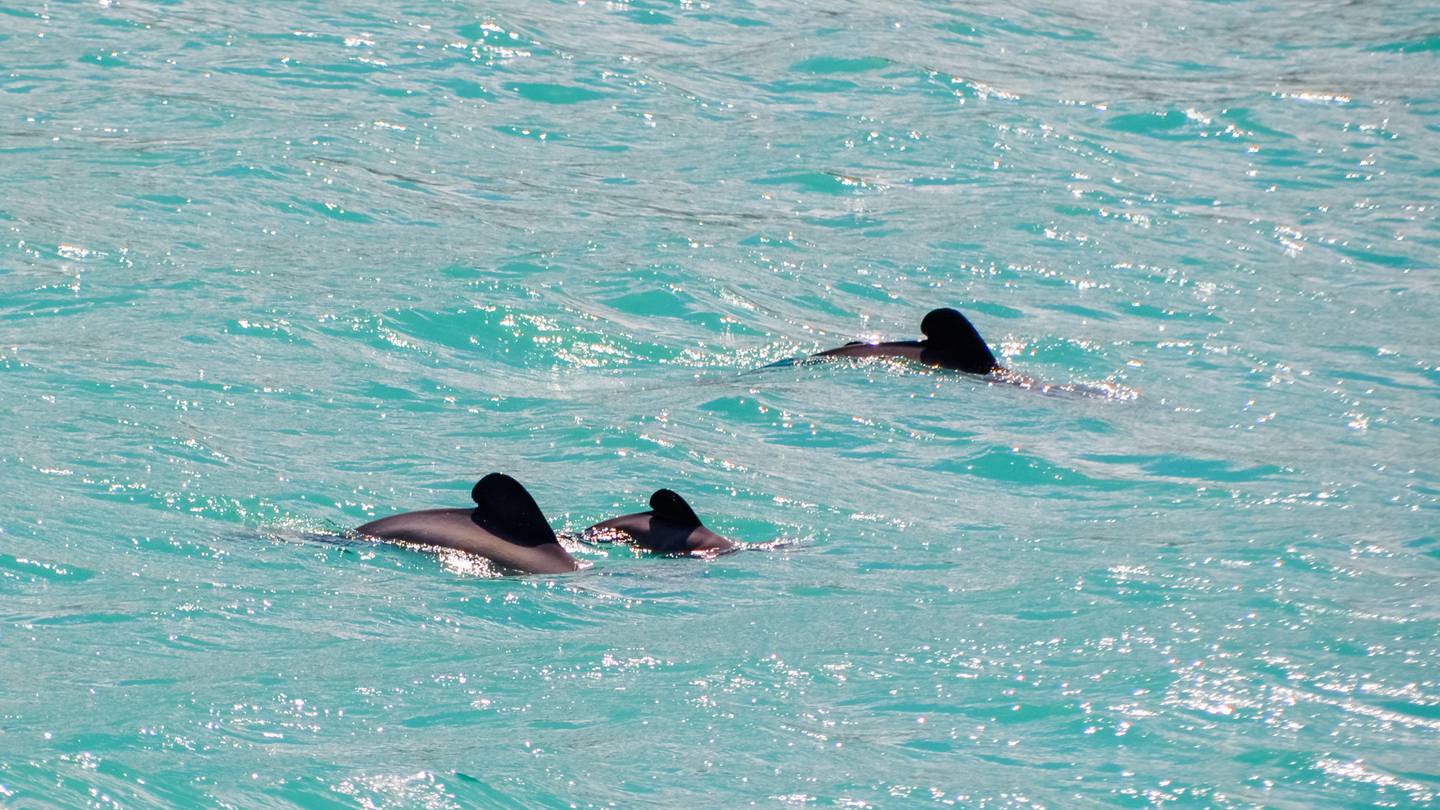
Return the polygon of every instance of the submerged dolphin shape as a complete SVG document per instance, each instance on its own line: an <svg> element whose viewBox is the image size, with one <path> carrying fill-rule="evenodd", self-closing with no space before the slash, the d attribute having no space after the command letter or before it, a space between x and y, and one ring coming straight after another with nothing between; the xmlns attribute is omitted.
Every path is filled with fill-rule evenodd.
<svg viewBox="0 0 1440 810"><path fill-rule="evenodd" d="M650 511L624 515L598 523L586 529L581 538L591 542L627 541L640 548L664 554L687 554L697 556L715 556L738 550L743 546L706 528L690 506L680 495L668 489L659 489L649 499Z"/></svg>
<svg viewBox="0 0 1440 810"><path fill-rule="evenodd" d="M955 309L942 308L930 311L922 321L921 330L927 340L872 343L852 342L844 346L814 354L811 358L854 357L898 357L933 366L981 375L1004 371L976 329L964 315Z"/></svg>
<svg viewBox="0 0 1440 810"><path fill-rule="evenodd" d="M582 564L563 548L535 501L520 483L508 475L492 472L474 485L471 495L476 507L472 509L453 508L424 510L399 514L367 523L356 529L361 534L384 540L458 550L489 559L501 567L528 573L548 574L572 572L580 568Z"/></svg>

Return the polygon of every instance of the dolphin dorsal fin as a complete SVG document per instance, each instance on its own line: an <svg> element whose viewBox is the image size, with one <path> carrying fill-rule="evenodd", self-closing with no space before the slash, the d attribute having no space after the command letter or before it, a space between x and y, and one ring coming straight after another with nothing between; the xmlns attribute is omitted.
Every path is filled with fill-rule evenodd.
<svg viewBox="0 0 1440 810"><path fill-rule="evenodd" d="M922 321L921 328L929 343L956 361L962 370L973 373L989 373L997 364L993 354L973 324L960 312L951 308L943 308L930 311Z"/></svg>
<svg viewBox="0 0 1440 810"><path fill-rule="evenodd" d="M655 515L671 522L687 526L699 526L703 524L690 506L680 495L669 489L660 489L653 493L650 498L649 503Z"/></svg>
<svg viewBox="0 0 1440 810"><path fill-rule="evenodd" d="M492 525L514 535L510 540L526 545L558 542L556 536L535 500L517 480L505 474L491 473L476 483L472 489L471 496L477 507L471 517L480 523Z"/></svg>

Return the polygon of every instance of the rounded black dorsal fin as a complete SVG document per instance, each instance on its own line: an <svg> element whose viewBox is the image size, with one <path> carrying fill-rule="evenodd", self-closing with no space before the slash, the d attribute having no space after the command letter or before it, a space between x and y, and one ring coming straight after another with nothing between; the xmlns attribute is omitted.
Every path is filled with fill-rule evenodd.
<svg viewBox="0 0 1440 810"><path fill-rule="evenodd" d="M686 526L698 526L702 525L700 520L688 503L679 495L670 489L660 489L653 493L650 498L649 503L655 515L669 522L675 523Z"/></svg>
<svg viewBox="0 0 1440 810"><path fill-rule="evenodd" d="M548 542L558 542L553 530L533 498L517 480L505 474L491 473L476 483L472 489L471 496L477 507L473 516L479 523L491 525L513 536L505 538L524 545L535 545Z"/></svg>
<svg viewBox="0 0 1440 810"><path fill-rule="evenodd" d="M997 365L994 355L971 322L960 312L951 308L942 308L930 311L922 321L921 330L930 345L955 363L962 371L984 374L992 371Z"/></svg>

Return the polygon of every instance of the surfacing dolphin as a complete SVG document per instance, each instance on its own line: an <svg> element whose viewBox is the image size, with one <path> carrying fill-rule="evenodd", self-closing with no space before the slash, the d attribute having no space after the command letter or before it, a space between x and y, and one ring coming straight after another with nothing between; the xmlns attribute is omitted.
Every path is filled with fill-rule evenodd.
<svg viewBox="0 0 1440 810"><path fill-rule="evenodd" d="M1050 384L1002 366L969 320L960 312L949 307L930 311L922 321L921 328L926 340L873 343L852 342L837 348L821 352L798 361L782 361L773 365L817 362L834 358L890 357L904 359L927 365L986 377L987 382L1012 385L1045 393L1070 394L1114 400L1135 400L1140 392L1115 382Z"/></svg>
<svg viewBox="0 0 1440 810"><path fill-rule="evenodd" d="M582 532L581 539L593 543L626 542L643 549L657 553L711 557L739 550L742 546L706 528L688 503L676 493L668 489L659 489L649 499L650 511L624 515L595 524Z"/></svg>
<svg viewBox="0 0 1440 810"><path fill-rule="evenodd" d="M970 321L960 312L951 308L934 309L926 315L921 324L921 332L926 336L926 340L873 343L853 342L841 347L817 353L811 358L855 357L895 357L962 372L983 375L1005 371Z"/></svg>
<svg viewBox="0 0 1440 810"><path fill-rule="evenodd" d="M388 541L458 550L490 560L504 568L528 573L547 574L572 572L582 567L581 563L562 547L536 502L520 483L508 475L492 472L474 485L471 494L476 506L472 509L455 508L431 509L399 514L367 523L356 529L360 534Z"/></svg>

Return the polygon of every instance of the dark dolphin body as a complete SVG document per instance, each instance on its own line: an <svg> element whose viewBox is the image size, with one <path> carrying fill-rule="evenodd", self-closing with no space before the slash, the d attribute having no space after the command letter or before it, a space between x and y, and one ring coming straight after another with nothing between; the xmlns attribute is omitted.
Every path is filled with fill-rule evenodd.
<svg viewBox="0 0 1440 810"><path fill-rule="evenodd" d="M640 548L664 554L686 554L698 556L715 556L740 549L741 545L715 533L704 526L689 504L674 491L661 489L652 494L649 502L651 511L626 515L610 519L589 527L581 537L589 542L627 541Z"/></svg>
<svg viewBox="0 0 1440 810"><path fill-rule="evenodd" d="M367 523L356 529L361 534L384 540L458 550L488 559L502 567L528 573L548 574L572 572L580 568L580 563L562 547L535 501L519 482L507 475L492 472L479 481L472 490L475 509L432 509L399 514Z"/></svg>
<svg viewBox="0 0 1440 810"><path fill-rule="evenodd" d="M871 344L856 342L816 354L812 358L854 357L897 357L933 366L975 374L989 374L1004 371L976 329L964 315L954 309L944 308L931 311L922 321L921 330L927 340L891 342Z"/></svg>

